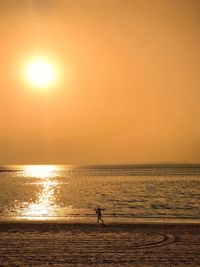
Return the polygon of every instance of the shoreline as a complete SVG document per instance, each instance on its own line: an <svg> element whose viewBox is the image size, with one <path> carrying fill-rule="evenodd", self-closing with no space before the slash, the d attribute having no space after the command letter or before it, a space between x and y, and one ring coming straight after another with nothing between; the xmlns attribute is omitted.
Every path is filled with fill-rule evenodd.
<svg viewBox="0 0 200 267"><path fill-rule="evenodd" d="M81 221L83 222L77 221L70 222L68 221L64 222L64 221L60 222L56 221L14 221L16 222L10 221L0 221L0 232L8 231L9 232L13 232L11 231L18 232L37 231L41 232L46 231L58 231L62 230L67 231L71 229L74 229L82 231L107 231L111 232L120 230L121 231L143 231L148 230L153 231L158 231L163 230L161 231L175 230L182 231L186 229L189 230L200 232L200 223L186 223L188 222L180 223L172 223L167 222L163 223L155 222L154 223L150 222L142 222L138 223L138 222L131 223L125 222L127 223L115 222L106 222L102 224L101 223L97 224L96 221L91 222Z"/></svg>
<svg viewBox="0 0 200 267"><path fill-rule="evenodd" d="M103 216L103 221L104 219L105 224L120 225L154 225L200 225L200 219L182 218L132 218L128 219L126 218L109 218L105 216ZM6 224L72 224L81 225L85 224L87 225L96 224L96 217L89 217L85 218L83 217L52 217L53 218L46 217L42 217L38 218L34 217L26 218L28 217L19 217L15 218L4 218L0 219L0 226Z"/></svg>

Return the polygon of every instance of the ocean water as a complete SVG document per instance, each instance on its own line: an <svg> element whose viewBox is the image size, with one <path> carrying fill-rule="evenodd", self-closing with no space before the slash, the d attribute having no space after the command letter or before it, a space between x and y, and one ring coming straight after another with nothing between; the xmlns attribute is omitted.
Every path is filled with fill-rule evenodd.
<svg viewBox="0 0 200 267"><path fill-rule="evenodd" d="M200 165L117 165L95 166L29 165L23 166L0 166L0 220L24 220L45 219L43 220L62 219L66 220L75 219L83 219L87 220L95 217L95 209L99 206L104 209L103 215L106 220L127 221L138 219L138 218L147 220L158 219L181 219L200 220Z"/></svg>

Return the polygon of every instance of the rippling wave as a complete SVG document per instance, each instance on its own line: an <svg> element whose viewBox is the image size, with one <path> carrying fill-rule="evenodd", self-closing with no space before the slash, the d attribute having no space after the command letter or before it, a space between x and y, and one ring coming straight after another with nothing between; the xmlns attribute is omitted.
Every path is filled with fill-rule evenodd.
<svg viewBox="0 0 200 267"><path fill-rule="evenodd" d="M29 165L25 166L0 166L0 215L1 219L34 218L60 218L81 217L86 218L95 216L94 209L99 206L104 208L104 216L112 218L181 218L200 219L200 165L116 165L92 166Z"/></svg>

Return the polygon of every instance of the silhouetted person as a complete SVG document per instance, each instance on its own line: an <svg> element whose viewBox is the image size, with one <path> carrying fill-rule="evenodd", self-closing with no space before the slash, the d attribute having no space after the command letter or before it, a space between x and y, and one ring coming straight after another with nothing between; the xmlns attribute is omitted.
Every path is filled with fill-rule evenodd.
<svg viewBox="0 0 200 267"><path fill-rule="evenodd" d="M97 219L97 223L99 223L100 220L102 223L104 222L102 218L102 214L101 211L105 209L102 209L98 207L96 210Z"/></svg>

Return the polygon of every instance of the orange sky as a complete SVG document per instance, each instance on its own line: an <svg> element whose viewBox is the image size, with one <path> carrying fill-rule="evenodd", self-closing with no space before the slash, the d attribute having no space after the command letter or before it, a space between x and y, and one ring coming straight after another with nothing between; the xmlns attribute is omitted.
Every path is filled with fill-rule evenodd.
<svg viewBox="0 0 200 267"><path fill-rule="evenodd" d="M69 0L0 0L0 123L0 164L83 164L165 162L200 162L200 52L200 0L100 0L83 1ZM53 61L59 70L59 80L53 87L45 90L37 90L28 85L21 71L27 61L31 60L35 55L41 55Z"/></svg>

